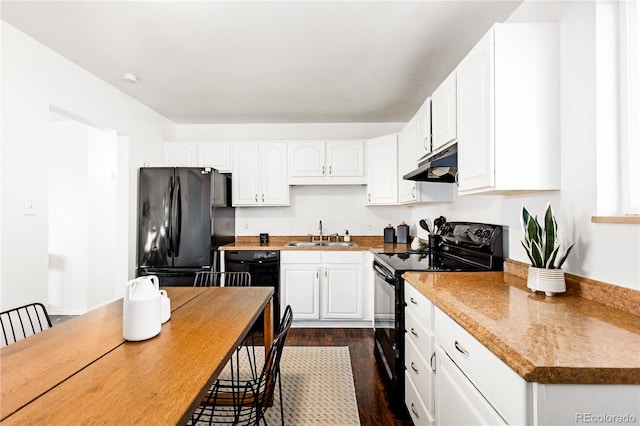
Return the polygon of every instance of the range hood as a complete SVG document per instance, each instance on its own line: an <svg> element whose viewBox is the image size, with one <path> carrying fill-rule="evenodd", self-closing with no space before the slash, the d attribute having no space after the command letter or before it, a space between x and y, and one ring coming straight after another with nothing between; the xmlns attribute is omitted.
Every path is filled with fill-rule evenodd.
<svg viewBox="0 0 640 426"><path fill-rule="evenodd" d="M429 154L424 157L420 161L417 169L403 176L404 180L451 183L455 182L457 171L457 144L455 144L435 154Z"/></svg>

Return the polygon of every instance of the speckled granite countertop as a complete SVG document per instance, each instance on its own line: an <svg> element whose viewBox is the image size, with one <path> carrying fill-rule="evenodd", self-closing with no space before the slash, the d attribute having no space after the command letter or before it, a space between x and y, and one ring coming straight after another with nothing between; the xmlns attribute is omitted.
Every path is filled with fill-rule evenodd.
<svg viewBox="0 0 640 426"><path fill-rule="evenodd" d="M531 293L526 287L526 280L515 275L501 272L461 273L425 273L407 272L402 277L452 318L528 382L576 384L640 384L640 317L631 311L615 308L568 292L554 297ZM630 290L633 300L637 303L637 292Z"/></svg>

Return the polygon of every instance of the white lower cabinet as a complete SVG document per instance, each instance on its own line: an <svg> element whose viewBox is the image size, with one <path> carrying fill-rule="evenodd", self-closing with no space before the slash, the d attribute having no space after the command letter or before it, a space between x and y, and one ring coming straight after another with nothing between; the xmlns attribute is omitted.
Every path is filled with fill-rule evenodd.
<svg viewBox="0 0 640 426"><path fill-rule="evenodd" d="M435 421L434 394L435 366L434 362L435 354L434 350L435 336L433 332L433 304L410 285L405 282L405 335L404 339L405 345L405 403L415 425L433 425Z"/></svg>
<svg viewBox="0 0 640 426"><path fill-rule="evenodd" d="M640 385L572 384L544 384L527 382L462 327L409 284L405 282L405 403L415 425L527 425L538 426L595 423L599 419L598 423L617 424L636 424L640 416Z"/></svg>
<svg viewBox="0 0 640 426"><path fill-rule="evenodd" d="M313 251L281 251L281 299L282 309L288 305L292 306L294 321L298 323L316 320L364 321L369 316L366 309L368 297L365 284L365 269L363 252L357 251Z"/></svg>
<svg viewBox="0 0 640 426"><path fill-rule="evenodd" d="M436 366L437 376L435 394L435 407L437 414L438 424L455 426L464 425L502 425L507 424L483 397L451 359L439 345L436 349Z"/></svg>

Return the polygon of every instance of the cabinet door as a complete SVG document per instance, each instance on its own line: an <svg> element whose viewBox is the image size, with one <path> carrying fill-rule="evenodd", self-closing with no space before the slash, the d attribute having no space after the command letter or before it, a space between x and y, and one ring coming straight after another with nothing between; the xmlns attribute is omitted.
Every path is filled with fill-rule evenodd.
<svg viewBox="0 0 640 426"><path fill-rule="evenodd" d="M416 115L416 138L415 142L416 154L416 162L427 154L431 152L431 97L427 98L418 111Z"/></svg>
<svg viewBox="0 0 640 426"><path fill-rule="evenodd" d="M494 115L493 49L493 31L489 31L460 63L457 69L458 111L458 148L459 190L463 191L494 186Z"/></svg>
<svg viewBox="0 0 640 426"><path fill-rule="evenodd" d="M294 177L320 177L325 176L325 141L291 141L288 146L289 150L289 176Z"/></svg>
<svg viewBox="0 0 640 426"><path fill-rule="evenodd" d="M259 203L262 205L289 205L289 192L287 168L287 142L261 142L260 147L260 170L261 190L259 194Z"/></svg>
<svg viewBox="0 0 640 426"><path fill-rule="evenodd" d="M368 140L367 145L367 201L368 205L374 205L397 204L398 200L398 188L397 135L393 134Z"/></svg>
<svg viewBox="0 0 640 426"><path fill-rule="evenodd" d="M327 176L334 177L349 177L364 176L364 141L327 141L326 145L327 171Z"/></svg>
<svg viewBox="0 0 640 426"><path fill-rule="evenodd" d="M232 169L231 165L232 161L231 156L231 142L225 141L217 141L213 142L202 142L198 143L198 166L203 167L212 167L223 173L230 173Z"/></svg>
<svg viewBox="0 0 640 426"><path fill-rule="evenodd" d="M455 140L457 136L456 111L456 71L453 71L432 94L432 150L435 151L450 142Z"/></svg>
<svg viewBox="0 0 640 426"><path fill-rule="evenodd" d="M259 178L260 154L258 142L236 142L234 145L232 170L233 168L232 190L233 206L253 206L258 205L259 201L258 197L260 180Z"/></svg>
<svg viewBox="0 0 640 426"><path fill-rule="evenodd" d="M399 169L398 178L398 200L400 203L413 202L417 200L417 181L405 180L401 176L413 170L417 167L417 163L415 155L416 134L417 122L417 115L412 118L398 135L398 165Z"/></svg>
<svg viewBox="0 0 640 426"><path fill-rule="evenodd" d="M505 425L504 421L452 361L440 347L436 344L436 369L435 408L437 424L445 426L472 425Z"/></svg>
<svg viewBox="0 0 640 426"><path fill-rule="evenodd" d="M164 145L164 165L170 167L197 167L197 147L196 143L188 142L166 142Z"/></svg>
<svg viewBox="0 0 640 426"><path fill-rule="evenodd" d="M359 319L363 318L363 275L362 264L342 264L338 265L324 265L324 275L322 287L322 317L330 319Z"/></svg>
<svg viewBox="0 0 640 426"><path fill-rule="evenodd" d="M319 319L319 296L320 266L317 264L281 264L281 306L283 311L287 305L291 305L293 313L294 319Z"/></svg>

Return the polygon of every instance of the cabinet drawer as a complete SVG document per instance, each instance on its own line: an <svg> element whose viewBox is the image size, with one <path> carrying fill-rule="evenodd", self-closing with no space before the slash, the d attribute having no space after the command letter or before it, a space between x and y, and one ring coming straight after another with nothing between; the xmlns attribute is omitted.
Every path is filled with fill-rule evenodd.
<svg viewBox="0 0 640 426"><path fill-rule="evenodd" d="M424 404L428 409L432 410L433 406L433 395L434 373L430 364L434 359L433 354L433 348L427 353L421 352L414 344L409 337L405 336L405 362L406 374L410 377L414 384L418 393ZM435 341L432 337L431 342ZM432 366L435 370L435 365Z"/></svg>
<svg viewBox="0 0 640 426"><path fill-rule="evenodd" d="M433 313L434 305L416 289L405 281L404 290L405 293L404 297L406 305L406 310L412 310L418 319L420 321L428 328L433 330Z"/></svg>
<svg viewBox="0 0 640 426"><path fill-rule="evenodd" d="M434 318L434 324L437 341L445 350L449 356L507 422L513 424L527 424L527 398L529 386L520 376L447 315L435 307Z"/></svg>
<svg viewBox="0 0 640 426"><path fill-rule="evenodd" d="M433 332L425 326L423 322L418 319L412 310L406 308L405 313L405 329L406 331L405 336L406 340L411 341L415 346L420 354L428 361L433 351L435 336Z"/></svg>
<svg viewBox="0 0 640 426"><path fill-rule="evenodd" d="M321 256L322 252L313 250L302 250L290 251L284 250L280 252L281 259L281 263L286 264L290 263L293 264L319 264L321 261Z"/></svg>
<svg viewBox="0 0 640 426"><path fill-rule="evenodd" d="M405 404L415 426L431 426L435 425L435 422L431 412L427 409L420 398L416 389L408 373L405 373Z"/></svg>

